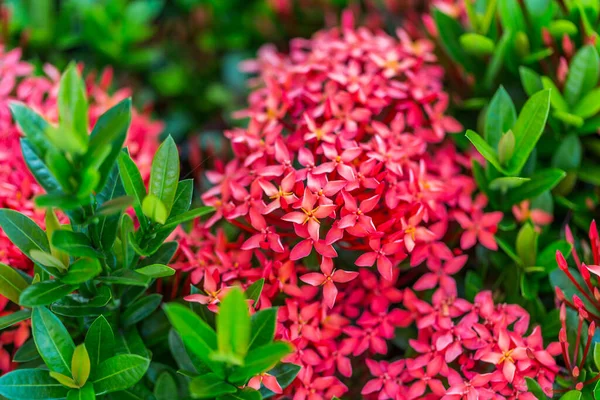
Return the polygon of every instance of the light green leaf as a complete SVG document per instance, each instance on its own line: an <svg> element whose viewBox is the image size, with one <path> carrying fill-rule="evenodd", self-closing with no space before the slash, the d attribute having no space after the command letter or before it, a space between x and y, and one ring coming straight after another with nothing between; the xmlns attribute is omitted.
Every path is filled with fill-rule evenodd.
<svg viewBox="0 0 600 400"><path fill-rule="evenodd" d="M272 368L283 358L293 351L291 345L285 342L276 341L257 348L249 352L244 361L244 365L236 368L229 377L230 382L244 382L255 375L265 372Z"/></svg>
<svg viewBox="0 0 600 400"><path fill-rule="evenodd" d="M535 197L546 191L550 190L556 186L566 175L564 171L552 168L539 171L532 175L530 180L520 186L509 191L505 199L506 207L510 207L514 204L517 204L524 200L530 199Z"/></svg>
<svg viewBox="0 0 600 400"><path fill-rule="evenodd" d="M564 89L564 95L566 100L569 105L573 106L588 93L591 89L595 88L598 82L600 63L600 58L595 48L591 45L586 45L577 52L571 61Z"/></svg>
<svg viewBox="0 0 600 400"><path fill-rule="evenodd" d="M145 266L141 268L136 269L135 272L140 273L140 274L154 278L159 278L164 277L171 276L175 273L174 269L165 265L157 264L153 264L151 265Z"/></svg>
<svg viewBox="0 0 600 400"><path fill-rule="evenodd" d="M50 376L63 385L70 388L77 388L79 387L77 383L70 377L56 372L50 371Z"/></svg>
<svg viewBox="0 0 600 400"><path fill-rule="evenodd" d="M515 188L520 186L526 182L530 181L530 178L512 177L500 177L493 180L489 183L489 188L492 190L500 190L505 192L509 189Z"/></svg>
<svg viewBox="0 0 600 400"><path fill-rule="evenodd" d="M71 63L63 74L61 78L57 100L57 104L59 112L60 129L53 134L51 138L56 144L64 150L82 154L87 150L88 140L88 106L85 91L85 85L79 74L75 63Z"/></svg>
<svg viewBox="0 0 600 400"><path fill-rule="evenodd" d="M144 376L151 362L147 359L138 355L130 354L121 354L108 359L98 365L93 383L97 395L128 389L139 381Z"/></svg>
<svg viewBox="0 0 600 400"><path fill-rule="evenodd" d="M90 358L87 351L85 344L79 344L75 349L72 360L71 366L73 379L78 385L80 387L84 386L88 379L90 375L91 366L90 362Z"/></svg>
<svg viewBox="0 0 600 400"><path fill-rule="evenodd" d="M31 315L31 310L20 310L1 317L0 318L0 330L5 329L15 324L25 320L29 319Z"/></svg>
<svg viewBox="0 0 600 400"><path fill-rule="evenodd" d="M57 316L44 307L36 307L33 312L32 319L32 331L36 346L40 355L50 370L68 376L72 376L71 366L71 362L75 348L73 341L69 333Z"/></svg>
<svg viewBox="0 0 600 400"><path fill-rule="evenodd" d="M90 383L79 389L78 390L74 389L69 391L67 396L67 400L96 400L96 397L93 385Z"/></svg>
<svg viewBox="0 0 600 400"><path fill-rule="evenodd" d="M29 255L29 258L40 265L52 268L55 268L60 271L64 272L67 270L67 266L60 260L51 254L37 250L32 250Z"/></svg>
<svg viewBox="0 0 600 400"><path fill-rule="evenodd" d="M471 130L467 130L466 135L465 135L471 142L475 147L480 154L491 164L498 170L506 173L504 168L501 164L497 157L495 150L479 135L475 132Z"/></svg>
<svg viewBox="0 0 600 400"><path fill-rule="evenodd" d="M151 221L156 222L160 224L165 224L168 217L168 211L164 203L156 196L152 194L148 194L144 199L142 205L142 210L145 216L149 218Z"/></svg>
<svg viewBox="0 0 600 400"><path fill-rule="evenodd" d="M221 301L216 319L217 342L219 354L227 357L232 355L234 359L242 361L247 353L250 340L250 317L246 300L244 294L240 288L234 287L227 293Z"/></svg>
<svg viewBox="0 0 600 400"><path fill-rule="evenodd" d="M560 400L580 400L582 396L582 394L580 391L576 390L571 390L560 397Z"/></svg>
<svg viewBox="0 0 600 400"><path fill-rule="evenodd" d="M27 281L14 269L6 265L7 264L0 263L0 294L6 297L13 302L19 305L19 298L23 290L25 290L29 285Z"/></svg>
<svg viewBox="0 0 600 400"><path fill-rule="evenodd" d="M467 53L479 57L481 57L492 54L494 52L495 46L494 41L482 35L474 33L465 33L460 36L459 40L462 47Z"/></svg>
<svg viewBox="0 0 600 400"><path fill-rule="evenodd" d="M0 395L10 400L21 400L25 399L32 400L43 400L64 399L67 394L67 389L51 377L48 371L37 369L19 369L3 375L0 379Z"/></svg>
<svg viewBox="0 0 600 400"><path fill-rule="evenodd" d="M600 110L600 88L596 88L592 90L575 105L573 109L573 113L581 118L586 119L591 117L597 114Z"/></svg>
<svg viewBox="0 0 600 400"><path fill-rule="evenodd" d="M150 181L149 193L157 197L164 205L166 209L165 221L170 212L176 195L180 169L178 148L170 135L161 145L155 154L152 165Z"/></svg>

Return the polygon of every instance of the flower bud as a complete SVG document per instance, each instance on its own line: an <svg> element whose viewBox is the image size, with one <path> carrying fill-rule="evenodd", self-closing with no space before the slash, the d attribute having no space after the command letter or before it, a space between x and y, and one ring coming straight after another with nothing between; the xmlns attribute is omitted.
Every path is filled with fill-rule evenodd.
<svg viewBox="0 0 600 400"><path fill-rule="evenodd" d="M501 164L506 165L511 158L514 152L515 144L515 137L511 129L502 136L499 141L498 146L498 152L499 160Z"/></svg>

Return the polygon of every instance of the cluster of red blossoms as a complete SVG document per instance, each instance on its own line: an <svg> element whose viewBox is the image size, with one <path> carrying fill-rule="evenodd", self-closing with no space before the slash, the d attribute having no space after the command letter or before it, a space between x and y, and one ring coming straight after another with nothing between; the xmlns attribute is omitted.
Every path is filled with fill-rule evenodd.
<svg viewBox="0 0 600 400"><path fill-rule="evenodd" d="M366 398L387 399L502 399L527 399L525 377L536 378L549 394L557 369L553 357L560 349L553 345L545 351L538 328L525 338L530 316L517 305L494 305L490 292L479 293L474 303L458 298L454 275L466 264L467 256L461 253L478 243L494 251L497 247L494 237L502 213L485 213L486 197L478 192L469 170L472 155L459 153L445 134L462 130L458 122L445 115L449 97L442 90L443 70L436 64L432 43L398 30L396 38L362 28L354 29L351 15L345 13L341 28L316 33L312 38L291 41L289 55L280 54L272 47L263 47L257 60L244 64L247 70L259 73L247 109L237 114L249 120L247 128L228 131L235 159L207 176L215 186L203 195L204 203L215 207L216 214L204 224L197 223L190 233L179 231L180 252L174 266L186 272L203 291L185 298L215 307L227 287L266 279L258 308L280 305L277 336L293 343L297 351L287 360L303 366L296 381L285 391L298 400L314 400L342 396L349 390L343 379L363 375L365 362L373 378L363 381L362 393ZM410 350L391 344L397 328L417 327L417 336L409 341ZM240 234L230 239L222 227L211 233L211 226L224 220L238 227ZM276 393L282 392L273 378L260 380ZM377 361L384 357L398 361Z"/></svg>
<svg viewBox="0 0 600 400"><path fill-rule="evenodd" d="M60 73L53 65L45 65L43 69L44 75L36 75L34 66L21 60L21 50L17 49L7 52L0 46L0 208L13 209L27 215L42 227L44 226L44 210L34 208L33 198L43 192L24 162L21 152L20 144L21 132L12 118L9 107L10 102L15 101L23 102L50 121L58 121L58 109L56 103ZM162 123L150 120L147 115L134 111L127 144L144 177L149 177L152 158L159 144L158 137L163 129ZM89 112L90 129L102 113L131 94L130 89L122 89L112 93L108 92L112 79L112 71L108 69L98 78L93 74L89 74L86 79L88 99L90 103ZM29 338L29 329L26 323L21 323L16 330L3 331L0 337L0 371L10 370L12 357L4 347L12 343L15 350ZM33 265L0 229L0 262L31 273ZM0 310L4 310L9 300L0 295ZM10 312L6 310L1 313Z"/></svg>

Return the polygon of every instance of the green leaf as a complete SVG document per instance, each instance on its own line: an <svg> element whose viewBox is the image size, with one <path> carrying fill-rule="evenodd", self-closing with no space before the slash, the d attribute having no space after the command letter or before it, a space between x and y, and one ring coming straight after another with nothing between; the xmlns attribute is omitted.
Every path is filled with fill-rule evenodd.
<svg viewBox="0 0 600 400"><path fill-rule="evenodd" d="M50 371L50 376L63 385L70 388L77 388L79 387L75 381L71 378L65 375L56 372Z"/></svg>
<svg viewBox="0 0 600 400"><path fill-rule="evenodd" d="M49 268L53 268L59 271L65 272L67 270L67 266L60 260L52 255L38 250L32 250L28 257L38 264Z"/></svg>
<svg viewBox="0 0 600 400"><path fill-rule="evenodd" d="M141 268L136 269L135 272L140 273L140 274L154 278L159 278L164 277L171 276L176 273L174 269L165 265L157 264L153 264L151 265L145 266Z"/></svg>
<svg viewBox="0 0 600 400"><path fill-rule="evenodd" d="M596 382L595 386L594 387L593 393L594 399L599 399L600 397L600 382Z"/></svg>
<svg viewBox="0 0 600 400"><path fill-rule="evenodd" d="M596 88L592 90L579 101L575 105L572 112L576 115L584 119L589 118L597 114L600 110L600 88Z"/></svg>
<svg viewBox="0 0 600 400"><path fill-rule="evenodd" d="M168 216L168 211L164 203L157 197L152 194L148 194L144 199L142 205L142 210L145 216L149 218L151 221L156 222L160 224L165 224Z"/></svg>
<svg viewBox="0 0 600 400"><path fill-rule="evenodd" d="M161 145L154 156L151 171L149 193L157 197L163 203L166 208L166 213L165 220L170 213L176 195L180 170L179 156L176 144L170 135Z"/></svg>
<svg viewBox="0 0 600 400"><path fill-rule="evenodd" d="M556 119L557 119L567 125L572 126L576 128L580 128L584 125L584 121L582 118L570 113L562 111L553 111L552 116Z"/></svg>
<svg viewBox="0 0 600 400"><path fill-rule="evenodd" d="M494 52L491 57L486 70L485 73L483 82L486 89L491 90L495 87L494 83L503 66L508 47L512 44L514 34L508 30L503 32L502 36L499 41ZM493 7L494 9L496 0L492 0L488 3L488 7Z"/></svg>
<svg viewBox="0 0 600 400"><path fill-rule="evenodd" d="M4 316L0 317L0 331L22 321L29 319L31 315L31 310L20 310Z"/></svg>
<svg viewBox="0 0 600 400"><path fill-rule="evenodd" d="M547 76L542 76L541 79L543 87L550 90L550 103L554 109L565 112L569 112L569 107L565 100L562 96L559 89L555 85L553 81Z"/></svg>
<svg viewBox="0 0 600 400"><path fill-rule="evenodd" d="M52 236L52 245L74 257L87 257L94 258L103 257L103 255L95 249L87 236L83 233L66 230L57 230Z"/></svg>
<svg viewBox="0 0 600 400"><path fill-rule="evenodd" d="M175 303L163 305L166 314L174 328L182 339L189 350L221 377L223 372L219 366L210 359L209 354L217 349L217 337L215 332L211 327L192 311L188 308Z"/></svg>
<svg viewBox="0 0 600 400"><path fill-rule="evenodd" d="M19 298L23 290L25 290L29 285L27 281L14 269L6 265L7 264L0 263L0 295L7 297L8 299L17 304L19 304Z"/></svg>
<svg viewBox="0 0 600 400"><path fill-rule="evenodd" d="M85 337L85 345L89 355L91 368L94 372L96 366L106 360L112 353L114 346L114 334L110 325L104 316L100 315L90 326Z"/></svg>
<svg viewBox="0 0 600 400"><path fill-rule="evenodd" d="M482 35L474 33L465 33L460 36L459 40L462 47L467 53L479 57L481 57L492 54L494 51L495 46L494 41Z"/></svg>
<svg viewBox="0 0 600 400"><path fill-rule="evenodd" d="M559 251L567 257L570 253L572 248L571 244L564 240L559 240L552 243L542 250L538 256L535 264L544 267L547 272L549 273L557 268L556 257L556 252Z"/></svg>
<svg viewBox="0 0 600 400"><path fill-rule="evenodd" d="M193 196L194 184L193 179L185 179L180 181L177 186L177 190L171 211L169 217L168 223L170 219L183 213L189 210L190 208Z"/></svg>
<svg viewBox="0 0 600 400"><path fill-rule="evenodd" d="M543 85L540 77L537 73L530 69L523 66L519 68L519 73L521 78L521 82L527 95L531 97L536 93L543 90Z"/></svg>
<svg viewBox="0 0 600 400"><path fill-rule="evenodd" d="M530 178L512 177L500 177L493 180L489 183L489 188L492 190L499 190L505 193L509 189L516 188L529 181L530 181Z"/></svg>
<svg viewBox="0 0 600 400"><path fill-rule="evenodd" d="M139 265L142 267L151 265L156 264L168 264L174 255L178 248L178 243L174 241L170 241L162 244L158 250L151 256L147 257L140 261Z"/></svg>
<svg viewBox="0 0 600 400"><path fill-rule="evenodd" d="M433 16L439 33L438 37L446 53L458 64L463 66L468 72L473 71L474 67L473 62L469 55L465 52L460 43L460 37L464 32L464 31L460 23L456 20L437 9L433 10Z"/></svg>
<svg viewBox="0 0 600 400"><path fill-rule="evenodd" d="M77 289L77 285L66 284L62 282L54 280L50 280L33 284L25 289L21 294L19 304L26 307L33 307L47 305L62 298Z"/></svg>
<svg viewBox="0 0 600 400"><path fill-rule="evenodd" d="M498 149L498 143L503 134L512 128L517 118L516 110L510 97L504 88L501 85L494 95L488 107L486 114L484 132L485 141L494 149Z"/></svg>
<svg viewBox="0 0 600 400"><path fill-rule="evenodd" d="M96 210L96 215L108 216L120 213L133 204L134 199L130 196L122 196L110 200L106 202Z"/></svg>
<svg viewBox="0 0 600 400"><path fill-rule="evenodd" d="M33 310L32 321L32 332L39 353L43 360L50 370L68 376L72 376L71 366L71 362L75 348L73 341L69 333L57 316L44 307L37 307Z"/></svg>
<svg viewBox="0 0 600 400"><path fill-rule="evenodd" d="M560 397L560 400L580 400L582 396L582 394L580 391L576 390L571 390Z"/></svg>
<svg viewBox="0 0 600 400"><path fill-rule="evenodd" d="M246 300L243 292L238 287L234 287L227 293L221 301L216 319L217 342L219 354L225 357L229 360L240 360L240 364L247 353L250 340L250 317Z"/></svg>
<svg viewBox="0 0 600 400"><path fill-rule="evenodd" d="M60 147L64 150L79 153L83 153L87 150L88 140L88 107L85 92L85 85L79 74L75 63L71 63L63 74L61 78L57 100L57 104L59 112L60 133L57 132L52 138L56 145Z"/></svg>
<svg viewBox="0 0 600 400"><path fill-rule="evenodd" d="M600 343L598 342L597 341L594 345L593 354L593 358L595 367L596 370L600 371Z"/></svg>
<svg viewBox="0 0 600 400"><path fill-rule="evenodd" d="M246 287L245 294L246 298L253 301L253 305L255 309L258 305L258 302L263 289L264 284L265 280L266 279L262 278L252 283L247 289Z"/></svg>
<svg viewBox="0 0 600 400"><path fill-rule="evenodd" d="M56 178L49 169L43 160L45 155L41 156L36 153L29 140L22 138L20 142L21 144L21 151L28 168L34 176L37 182L49 193L55 193L61 190L61 186Z"/></svg>
<svg viewBox="0 0 600 400"><path fill-rule="evenodd" d="M578 169L580 165L583 151L580 139L576 134L570 134L563 138L557 149L556 149L552 158L552 166L566 171Z"/></svg>
<svg viewBox="0 0 600 400"><path fill-rule="evenodd" d="M150 278L131 270L123 269L115 271L109 276L100 276L96 278L96 280L107 283L132 286L141 286L146 287L150 282Z"/></svg>
<svg viewBox="0 0 600 400"><path fill-rule="evenodd" d="M84 388L70 390L67 396L67 400L95 400L96 398L94 388L92 384L88 384L83 387Z"/></svg>
<svg viewBox="0 0 600 400"><path fill-rule="evenodd" d="M600 58L595 48L591 45L585 45L575 55L571 61L564 89L564 95L566 100L569 105L573 106L588 93L591 89L595 88L598 82L600 63Z"/></svg>
<svg viewBox="0 0 600 400"><path fill-rule="evenodd" d="M106 180L102 189L96 196L96 200L99 206L96 210L95 216L99 216L98 221L90 226L90 235L94 242L99 247L105 250L111 249L116 239L120 220L120 214L127 203L132 204L134 199L129 196L125 196L125 191L119 173L118 165L115 164Z"/></svg>
<svg viewBox="0 0 600 400"><path fill-rule="evenodd" d="M154 293L139 299L132 304L128 306L122 315L122 321L124 326L127 327L135 324L147 317L158 308L162 300L162 295L160 294Z"/></svg>
<svg viewBox="0 0 600 400"><path fill-rule="evenodd" d="M112 293L108 286L102 286L94 297L90 299L79 294L73 293L51 304L51 310L56 314L69 317L86 317L97 316L106 311L105 307L112 298Z"/></svg>
<svg viewBox="0 0 600 400"><path fill-rule="evenodd" d="M154 387L154 395L157 400L170 400L173 398L174 394L178 392L177 384L175 380L169 372L162 372L159 376Z"/></svg>
<svg viewBox="0 0 600 400"><path fill-rule="evenodd" d="M299 365L288 363L280 363L275 367L267 372L276 378L278 382L282 389L284 389L290 385L296 377L299 372L301 368ZM275 394L267 388L263 386L260 390L264 400L275 395Z"/></svg>
<svg viewBox="0 0 600 400"><path fill-rule="evenodd" d="M522 261L524 266L531 266L535 265L537 254L537 245L538 235L534 228L532 224L527 223L522 226L519 232L516 239L516 251L519 257Z"/></svg>
<svg viewBox="0 0 600 400"><path fill-rule="evenodd" d="M151 358L151 354L138 332L136 327L130 327L124 332L118 333L115 339L116 346L115 348L116 354L131 354L138 355L145 358L149 359Z"/></svg>
<svg viewBox="0 0 600 400"><path fill-rule="evenodd" d="M13 358L13 362L24 363L36 360L40 358L40 356L38 352L33 339L29 339L20 347L16 351Z"/></svg>
<svg viewBox="0 0 600 400"><path fill-rule="evenodd" d="M0 209L0 226L11 241L27 256L34 250L38 250L46 253L50 253L50 247L45 232L32 220L28 217L16 211L8 209Z"/></svg>
<svg viewBox="0 0 600 400"><path fill-rule="evenodd" d="M245 359L244 366L240 367L237 367L229 377L230 382L240 382L245 381L256 375L267 371L273 367L284 357L293 351L291 345L285 342L277 341L268 344L255 349L249 352Z"/></svg>
<svg viewBox="0 0 600 400"><path fill-rule="evenodd" d="M171 229L176 227L181 224L194 219L208 214L214 211L214 207L204 206L202 207L196 208L183 213L173 217L169 218L161 229Z"/></svg>
<svg viewBox="0 0 600 400"><path fill-rule="evenodd" d="M522 201L533 198L553 188L566 176L565 172L558 169L545 169L534 174L529 181L518 187L509 191L505 199L506 207L509 207Z"/></svg>
<svg viewBox="0 0 600 400"><path fill-rule="evenodd" d="M220 395L237 392L238 389L232 385L223 381L220 377L213 373L209 373L195 378L190 383L189 388L192 398L203 399L216 397Z"/></svg>
<svg viewBox="0 0 600 400"><path fill-rule="evenodd" d="M531 378L527 377L525 379L527 384L527 388L529 392L533 394L539 400L544 400L548 399L538 382Z"/></svg>
<svg viewBox="0 0 600 400"><path fill-rule="evenodd" d="M138 355L130 354L121 354L108 359L98 365L95 375L94 386L97 395L128 389L139 381L145 374L149 366L149 360Z"/></svg>
<svg viewBox="0 0 600 400"><path fill-rule="evenodd" d="M126 152L122 152L119 156L118 161L120 176L127 195L131 196L135 199L134 206L135 211L141 226L145 229L147 226L146 218L142 210L142 204L143 200L146 196L146 189L139 170L131 158Z"/></svg>
<svg viewBox="0 0 600 400"><path fill-rule="evenodd" d="M74 183L72 179L74 172L73 166L65 154L53 147L50 147L47 152L44 161L50 171L60 184L64 192L71 193L74 187Z"/></svg>
<svg viewBox="0 0 600 400"><path fill-rule="evenodd" d="M483 284L481 277L474 271L467 271L465 278L465 292L467 300L473 302L475 296L482 290Z"/></svg>
<svg viewBox="0 0 600 400"><path fill-rule="evenodd" d="M529 277L525 274L521 274L520 280L520 284L521 294L525 300L534 300L538 296L539 286L539 282L533 278Z"/></svg>
<svg viewBox="0 0 600 400"><path fill-rule="evenodd" d="M513 130L516 140L516 144L515 148L518 149L513 155L509 163L509 167L510 175L518 175L535 147L544 130L545 124L548 116L550 103L550 93L547 89L533 95L524 105L514 126Z"/></svg>
<svg viewBox="0 0 600 400"><path fill-rule="evenodd" d="M262 396L258 390L247 387L243 389L239 389L236 393L229 394L225 394L217 397L216 400L262 400Z"/></svg>
<svg viewBox="0 0 600 400"><path fill-rule="evenodd" d="M517 0L503 0L498 2L498 10L500 17L501 23L504 29L509 29L514 32L525 32L527 29L524 16Z"/></svg>
<svg viewBox="0 0 600 400"><path fill-rule="evenodd" d="M277 308L271 307L273 308L267 308L257 312L251 317L251 335L248 347L251 350L270 343L273 339L275 331L277 312Z"/></svg>
<svg viewBox="0 0 600 400"><path fill-rule="evenodd" d="M9 105L13 117L15 121L20 127L27 138L29 143L38 155L43 158L50 144L46 135L49 124L43 117L33 110L22 103L13 101Z"/></svg>
<svg viewBox="0 0 600 400"><path fill-rule="evenodd" d="M97 259L93 258L81 258L71 265L67 274L59 279L63 282L69 284L80 284L92 279L98 275L99 275L102 270L100 263Z"/></svg>
<svg viewBox="0 0 600 400"><path fill-rule="evenodd" d="M465 135L483 157L498 170L504 172L504 168L501 164L497 157L495 150L479 135L475 132L471 130L467 130L466 135Z"/></svg>
<svg viewBox="0 0 600 400"><path fill-rule="evenodd" d="M98 149L110 146L110 152L106 157L98 169L99 173L102 178L98 183L97 190L103 189L105 183L111 171L124 143L131 120L131 98L127 98L115 105L100 116L94 126L90 135L90 147L88 154L92 153Z"/></svg>
<svg viewBox="0 0 600 400"><path fill-rule="evenodd" d="M47 371L39 369L19 369L3 375L0 379L0 394L6 398L12 400L21 400L25 399L34 400L41 400L64 399L67 394L67 389L51 377Z"/></svg>
<svg viewBox="0 0 600 400"><path fill-rule="evenodd" d="M72 360L71 366L73 379L80 387L84 386L88 379L90 375L91 366L90 362L90 358L87 351L85 344L79 344L75 349Z"/></svg>

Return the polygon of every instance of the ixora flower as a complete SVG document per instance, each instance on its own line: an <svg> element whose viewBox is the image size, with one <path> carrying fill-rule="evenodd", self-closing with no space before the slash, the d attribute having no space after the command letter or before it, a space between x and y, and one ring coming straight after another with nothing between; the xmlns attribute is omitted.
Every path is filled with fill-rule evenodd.
<svg viewBox="0 0 600 400"><path fill-rule="evenodd" d="M444 114L449 99L442 89L442 73L426 40L414 41L406 32L398 31L397 37L354 27L351 15L345 13L342 27L316 33L311 39L292 40L288 56L268 46L260 50L258 59L244 64L245 69L258 73L248 107L236 115L249 119L247 127L228 131L235 158L206 175L215 186L202 195L205 203L215 207L217 213L205 222L196 221L189 231L178 230L180 247L173 267L189 272L195 292L186 299L204 304L217 303L223 290L239 283L247 289L261 279L265 287L255 304L258 309L279 305L276 337L292 342L296 350L284 360L302 366L297 379L282 393L298 400L314 400L346 395L350 385L369 399L435 399L490 398L495 393L507 399L523 397L527 390L526 377L539 377L550 394L557 369L553 359L556 347L544 348L538 327L528 337L529 314L519 306L493 303L491 292L480 293L473 303L459 297L453 276L466 266L468 255L462 253L476 244L495 250L495 232L503 214L486 212L487 198L478 192L470 172L471 154L460 153L446 137L446 133L461 130L457 122ZM419 332L409 343L417 354L380 362L382 355L390 354L397 329L410 328ZM268 377L256 377L251 384L272 385ZM373 377L355 373L366 364Z"/></svg>
<svg viewBox="0 0 600 400"><path fill-rule="evenodd" d="M44 192L29 170L22 156L20 141L22 133L10 114L10 104L15 101L23 103L36 111L50 121L57 122L58 116L57 97L60 74L56 68L50 65L44 65L44 75L35 75L33 65L21 60L21 50L15 49L10 51L0 48L0 208L6 208L18 211L28 216L41 226L45 225L44 212L34 206L33 198ZM148 179L153 155L158 147L158 137L163 129L163 124L150 119L147 114L134 111L132 117L127 143L131 154L138 164L143 177ZM92 74L88 75L86 81L87 94L90 102L89 109L89 124L92 128L100 115L118 102L130 96L130 89L121 89L113 93L109 93L112 80L112 71L108 68L99 78ZM31 273L32 263L6 236L0 228L0 262ZM16 331L3 333L0 339L3 348L0 352L0 370L5 371L9 369L11 356L7 353L10 343L14 344L13 350L20 346L29 335L29 331L23 323ZM0 305L7 306L4 298Z"/></svg>

